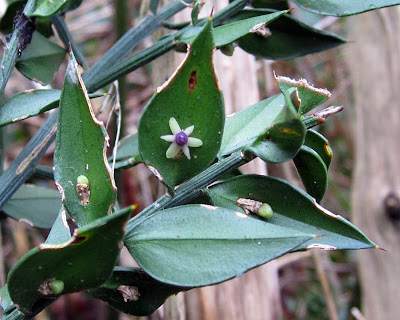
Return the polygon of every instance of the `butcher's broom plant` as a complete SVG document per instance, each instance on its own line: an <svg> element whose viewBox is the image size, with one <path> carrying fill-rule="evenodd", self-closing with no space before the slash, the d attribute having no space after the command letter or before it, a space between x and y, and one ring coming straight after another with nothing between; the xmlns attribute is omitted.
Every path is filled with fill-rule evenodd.
<svg viewBox="0 0 400 320"><path fill-rule="evenodd" d="M335 47L347 42L339 36L312 28L293 17L285 2L257 1L257 8L247 7L253 1L235 0L222 10L198 19L202 1L189 1L190 9L179 0L157 11L158 1L150 0L150 11L140 23L128 32L98 61L89 68L69 32L63 17L80 4L75 0L28 0L20 13L11 4L2 20L2 26L12 31L5 44L1 65L0 88L3 92L14 66L26 77L46 84L51 82L55 72L68 53L69 60L61 90L53 89L31 90L18 93L3 102L0 109L0 125L4 126L53 109L42 126L0 178L0 207L11 218L27 221L34 227L51 229L47 240L24 255L8 273L7 284L0 290L3 319L30 319L63 294L84 291L125 313L138 316L150 315L172 294L229 280L285 254L315 248L337 250L379 248L350 222L320 205L327 187L327 174L332 158L332 150L326 138L312 128L325 122L327 117L340 111L342 107L333 106L318 112L313 110L330 98L329 90L312 87L306 80L296 80L280 75L274 77L282 93L259 102L233 115L225 115L223 95L215 73L213 57L215 49L229 54L237 45L250 54L267 59L289 59ZM158 88L143 111L136 134L122 138L112 158L105 157L109 141L104 124L96 118L90 99L101 95L116 80L174 49L187 52L179 67L163 85ZM120 209L114 173L137 165L145 165L166 186L166 194L134 216L135 205ZM269 176L241 174L237 169L256 158L271 163L294 162L304 186L303 190L282 179ZM339 16L360 13L383 5L378 1L317 1L293 0L300 8L323 14ZM58 191L23 184L35 171L53 179ZM164 25L169 25L170 32L145 49L131 53L145 38ZM38 161L55 138L53 171L37 166ZM118 267L117 263L120 251L124 245L141 268ZM166 21L182 9L192 10L192 21L176 26ZM49 25L53 25L65 49L49 40ZM384 6L394 5L398 2L386 0ZM72 222L76 228L71 232Z"/></svg>

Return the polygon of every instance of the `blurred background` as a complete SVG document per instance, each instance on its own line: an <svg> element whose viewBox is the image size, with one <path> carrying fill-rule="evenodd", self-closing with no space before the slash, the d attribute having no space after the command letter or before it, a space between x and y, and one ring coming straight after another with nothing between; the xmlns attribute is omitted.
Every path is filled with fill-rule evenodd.
<svg viewBox="0 0 400 320"><path fill-rule="evenodd" d="M94 300L82 293L63 296L35 318L60 320L75 319L158 319L162 320L233 319L351 319L362 320L397 319L400 309L396 301L400 293L398 270L400 263L399 245L400 191L399 148L400 128L399 43L398 38L400 15L399 8L393 7L344 18L318 16L304 11L294 5L292 14L307 24L336 33L350 42L330 50L286 61L273 61L256 58L237 48L231 58L216 51L215 62L220 83L223 89L227 115L280 92L272 73L297 79L303 78L317 87L328 89L333 95L320 109L333 105L344 106L344 110L317 128L330 142L334 155L329 177L329 188L321 205L350 220L367 234L368 238L389 251L367 250L362 252L344 251L330 252L315 250L287 255L231 281L218 285L189 291L172 297L150 317L130 317L117 312L98 300ZM79 8L67 14L66 21L73 36L90 65L97 61L125 31L134 26L147 14L149 1L127 0L84 1ZM136 132L141 111L157 87L165 81L183 58L183 53L170 52L149 65L134 72L119 81L123 117L122 136ZM22 223L7 219L2 214L0 236L0 286L4 285L7 272L29 249L43 242L47 234L45 230L33 229ZM164 188L145 166L140 165L117 175L121 207L137 202L140 211L165 192ZM45 120L44 115L31 118L6 127L5 167L10 164ZM280 176L301 188L301 182L292 163L266 166L262 161L252 161L242 171ZM6 98L24 90L42 87L15 71L5 91ZM217 11L226 6L229 0L207 0L201 15L208 16L212 7ZM56 74L52 87L61 89L66 63L64 63ZM168 31L160 30L146 40L138 50L150 45ZM190 8L174 16L174 23L190 20ZM51 166L54 146L49 149L39 163ZM132 259L127 252L122 251L120 265L134 265ZM46 184L43 180L32 178L31 183ZM101 98L92 101L97 109L101 104ZM0 10L4 10L8 4L3 0L0 4ZM161 7L173 0L161 0ZM99 117L106 122L109 115L104 114ZM112 123L108 134L113 135Z"/></svg>

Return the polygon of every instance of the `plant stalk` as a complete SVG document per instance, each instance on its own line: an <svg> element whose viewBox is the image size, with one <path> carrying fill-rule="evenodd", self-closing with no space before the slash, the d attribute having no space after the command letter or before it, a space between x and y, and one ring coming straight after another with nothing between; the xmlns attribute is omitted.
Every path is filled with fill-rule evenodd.
<svg viewBox="0 0 400 320"><path fill-rule="evenodd" d="M216 181L220 178L236 169L249 161L249 159L245 159L241 153L237 152L226 158L212 165L204 171L194 177L177 189L173 197L165 195L146 208L133 218L129 220L126 231L126 236L128 239L133 232L134 234L134 228L148 218L157 211L185 204L196 198L201 194L201 190L212 183Z"/></svg>

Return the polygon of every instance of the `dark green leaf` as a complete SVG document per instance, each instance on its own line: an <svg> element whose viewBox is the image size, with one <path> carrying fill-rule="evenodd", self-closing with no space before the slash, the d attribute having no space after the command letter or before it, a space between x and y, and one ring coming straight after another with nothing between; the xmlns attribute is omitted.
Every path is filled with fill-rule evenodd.
<svg viewBox="0 0 400 320"><path fill-rule="evenodd" d="M33 227L50 229L53 224L61 207L61 198L60 193L56 190L33 186L21 186L14 194L12 198L7 202L3 209L6 214L14 219L26 222Z"/></svg>
<svg viewBox="0 0 400 320"><path fill-rule="evenodd" d="M61 244L67 242L71 237L71 233L67 220L67 214L65 208L62 206L56 219L50 231L45 243L53 244L53 245L57 244Z"/></svg>
<svg viewBox="0 0 400 320"><path fill-rule="evenodd" d="M286 14L275 21L267 25L268 30L248 35L240 39L238 43L240 47L249 53L267 59L272 59L276 60L285 59L291 59L308 54L333 48L346 42L343 38L331 33L312 28L294 18L290 14ZM274 10L254 9L252 10L244 10L234 17L234 21L245 19L274 12Z"/></svg>
<svg viewBox="0 0 400 320"><path fill-rule="evenodd" d="M236 205L237 198L247 198L269 204L275 213L272 218L268 220L269 224L275 225L291 229L291 230L305 233L325 235L319 238L310 240L296 249L297 250L316 247L320 247L324 249L358 249L376 247L362 232L341 216L335 214L320 206L313 198L303 191L284 180L276 178L254 175L246 175L237 177L213 186L209 188L209 194L214 205L222 206L234 210L243 210Z"/></svg>
<svg viewBox="0 0 400 320"><path fill-rule="evenodd" d="M14 25L14 18L16 15L18 11L22 11L25 5L26 1L27 0L11 0L13 1L9 1L7 8L5 12L1 18L0 25L0 30L5 34L7 34L12 33Z"/></svg>
<svg viewBox="0 0 400 320"><path fill-rule="evenodd" d="M33 89L18 93L7 100L0 109L0 126L16 122L45 112L58 107L61 91L54 89ZM95 98L104 96L104 94L89 94L89 98Z"/></svg>
<svg viewBox="0 0 400 320"><path fill-rule="evenodd" d="M251 144L271 126L273 122L285 106L285 100L282 94L280 94L259 102L226 118L225 128L220 150L218 155L219 159L223 156L230 154Z"/></svg>
<svg viewBox="0 0 400 320"><path fill-rule="evenodd" d="M65 5L70 1L68 0L36 0L34 12L29 15L31 17L37 16L46 17L50 16L54 14L58 11Z"/></svg>
<svg viewBox="0 0 400 320"><path fill-rule="evenodd" d="M288 4L287 0L255 0L251 2L251 6L255 8L266 8L280 10L285 10L290 9Z"/></svg>
<svg viewBox="0 0 400 320"><path fill-rule="evenodd" d="M331 97L331 93L326 89L315 88L311 85L304 79L296 80L286 77L279 76L275 76L275 78L281 91L284 92L292 88L297 88L298 99L297 100L300 105L295 105L296 108L299 114L302 115L310 111L324 102Z"/></svg>
<svg viewBox="0 0 400 320"><path fill-rule="evenodd" d="M266 132L257 137L257 139L250 145L245 147L244 152L249 152L259 157L267 162L278 163L290 160L295 156L303 144L307 130L299 115L296 113L295 109L290 100L290 97L286 96L285 99L286 104L272 123ZM291 95L288 91L286 95Z"/></svg>
<svg viewBox="0 0 400 320"><path fill-rule="evenodd" d="M310 148L306 146L302 146L298 153L293 159L297 170L301 178L305 188L307 192L319 202L321 201L327 189L328 183L328 174L326 165L317 152Z"/></svg>
<svg viewBox="0 0 400 320"><path fill-rule="evenodd" d="M253 29L256 26L265 23L269 23L277 19L286 13L286 11L279 12L275 12L262 15L256 16L246 19L241 19L221 26L213 29L214 40L216 47L222 47L232 43L249 34L255 32ZM200 31L202 27L195 27L190 29L177 38L184 43L191 43L195 38Z"/></svg>
<svg viewBox="0 0 400 320"><path fill-rule="evenodd" d="M117 151L116 160L117 162L123 160L131 159L131 162L138 163L142 162L141 161L138 145L138 134L136 133L125 137L119 141L119 143Z"/></svg>
<svg viewBox="0 0 400 320"><path fill-rule="evenodd" d="M57 132L56 147L54 155L55 181L63 196L63 202L68 212L80 227L81 226L106 215L110 212L115 201L116 191L112 172L107 160L105 152L107 145L107 136L105 136L103 123L98 121L95 117L82 80L80 76L75 59L71 53L71 58L67 69L60 100L59 117ZM88 183L78 181L78 177L87 179Z"/></svg>
<svg viewBox="0 0 400 320"><path fill-rule="evenodd" d="M399 5L400 1L396 0L332 0L328 1L318 0L292 0L298 5L305 9L319 14L337 16L346 16L361 13L366 11L375 10L381 8L390 6Z"/></svg>
<svg viewBox="0 0 400 320"><path fill-rule="evenodd" d="M74 10L80 6L83 0L69 0L67 4L63 6L62 7L60 10L60 14L65 14L66 12Z"/></svg>
<svg viewBox="0 0 400 320"><path fill-rule="evenodd" d="M305 233L281 227L239 212L227 209L203 205L187 205L158 211L138 225L128 234L125 240L125 244L135 260L152 277L160 281L179 286L190 287L214 284L238 276L251 269L267 262L292 250L313 237L313 233Z"/></svg>
<svg viewBox="0 0 400 320"><path fill-rule="evenodd" d="M329 169L332 160L333 154L333 152L328 141L323 135L318 132L314 130L308 130L306 136L304 144L305 146L309 147L318 153L318 154L324 162L327 169Z"/></svg>
<svg viewBox="0 0 400 320"><path fill-rule="evenodd" d="M63 244L42 244L28 252L25 256L20 259L10 272L8 278L8 287L11 298L15 305L18 305L19 310L28 315L33 312L34 305L43 300L54 300L57 296L49 292L45 295L48 283L54 280L60 280L64 282L63 294L94 288L105 282L111 275L118 258L121 244L124 234L124 226L131 213L132 207L99 219L75 231L74 236L67 242Z"/></svg>
<svg viewBox="0 0 400 320"><path fill-rule="evenodd" d="M139 150L143 160L157 175L161 181L171 189L175 186L187 180L205 169L213 162L220 146L224 122L224 110L223 99L214 71L212 60L213 47L211 21L209 21L193 43L184 62L167 82L159 88L146 107L140 120L138 132L139 136ZM170 125L171 118L175 118L182 130L194 125L194 130L191 137L203 140L203 145L195 148L190 148L190 159L179 153L175 158L167 158L166 153L172 143L162 140L161 136L172 135Z"/></svg>
<svg viewBox="0 0 400 320"><path fill-rule="evenodd" d="M157 10L159 5L159 0L150 0L150 11L155 15L157 14Z"/></svg>
<svg viewBox="0 0 400 320"><path fill-rule="evenodd" d="M65 56L65 50L54 43L50 41L39 33L35 32L33 35L31 43L27 47L22 53L22 55L17 59L16 68L26 77L32 80L39 81L44 84L48 84L52 81L54 74L57 71Z"/></svg>
<svg viewBox="0 0 400 320"><path fill-rule="evenodd" d="M139 268L134 268L116 267L111 278L100 287L93 290L87 291L91 296L104 301L114 308L128 314L138 316L146 316L151 314L163 304L166 298L183 290L182 288L162 283L152 278ZM133 293L131 300L126 294L127 301L124 301L123 291Z"/></svg>
<svg viewBox="0 0 400 320"><path fill-rule="evenodd" d="M130 135L121 139L118 146L115 164L114 170L118 170L130 168L137 165L137 164L142 163L142 159L139 152L138 143L138 134L137 133ZM113 161L113 155L108 159L111 165Z"/></svg>

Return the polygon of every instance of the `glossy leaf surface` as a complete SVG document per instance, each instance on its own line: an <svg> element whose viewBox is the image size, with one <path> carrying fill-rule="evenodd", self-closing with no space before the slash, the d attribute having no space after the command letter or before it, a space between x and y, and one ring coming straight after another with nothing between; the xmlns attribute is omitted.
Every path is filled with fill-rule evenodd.
<svg viewBox="0 0 400 320"><path fill-rule="evenodd" d="M298 102L302 102L299 106L295 106L299 114L302 115L312 110L324 102L331 97L331 93L326 89L316 88L308 83L305 79L296 80L286 77L278 76L274 76L282 93L288 90L295 88L297 89L298 98L299 98Z"/></svg>
<svg viewBox="0 0 400 320"><path fill-rule="evenodd" d="M305 140L304 145L312 149L316 152L317 152L325 164L325 165L328 170L332 161L333 153L333 152L330 146L329 142L323 135L318 132L314 130L309 129L307 132Z"/></svg>
<svg viewBox="0 0 400 320"><path fill-rule="evenodd" d="M226 118L225 128L221 145L221 148L218 154L218 158L232 153L243 148L243 147L251 144L271 126L273 122L285 106L285 100L282 94L280 94L259 102Z"/></svg>
<svg viewBox="0 0 400 320"><path fill-rule="evenodd" d="M346 42L344 39L332 33L312 28L289 15L288 13L266 26L271 31L264 34L258 33L248 35L242 38L238 42L239 46L247 52L254 55L267 59L279 60L284 59L291 59L308 54L325 50L338 46ZM234 17L235 21L266 14L274 12L273 10L261 9L254 9L250 10L244 10Z"/></svg>
<svg viewBox="0 0 400 320"><path fill-rule="evenodd" d="M139 125L139 150L143 160L157 175L159 179L171 189L175 186L189 179L209 166L215 158L220 146L224 122L224 111L223 98L219 88L212 63L213 47L211 20L209 20L190 48L185 60L170 79L161 87L157 89L157 93L153 96L143 112ZM182 130L194 125L194 132L189 136L199 139L203 142L202 146L190 149L190 161L184 154L179 154L174 158L167 158L166 152L172 143L163 140L160 136L171 135L170 119L175 118Z"/></svg>
<svg viewBox="0 0 400 320"><path fill-rule="evenodd" d="M17 220L22 220L33 227L50 229L53 224L61 207L61 200L60 193L56 190L34 186L25 185L20 187L14 194L13 196L2 209L7 215Z"/></svg>
<svg viewBox="0 0 400 320"><path fill-rule="evenodd" d="M76 230L73 237L67 242L63 244L42 244L28 252L24 257L20 259L10 272L8 278L8 288L12 300L24 314L30 315L35 304L42 300L55 299L54 295L43 295L38 291L41 285L50 280L60 280L64 282L63 294L74 292L97 287L106 281L110 276L119 256L120 244L124 235L124 226L131 213L131 207L117 213L107 216Z"/></svg>
<svg viewBox="0 0 400 320"><path fill-rule="evenodd" d="M96 289L87 292L93 297L104 301L114 308L128 314L138 316L146 316L151 314L163 304L166 298L183 290L182 288L166 284L158 281L152 278L142 270L137 268L116 267L110 279L100 287ZM121 291L119 290L120 286L129 286L134 287L133 290L137 290L138 295L136 300L129 300L125 301Z"/></svg>
<svg viewBox="0 0 400 320"><path fill-rule="evenodd" d="M54 14L58 11L65 5L70 1L68 0L36 0L34 12L28 16L34 17L32 16L42 17L46 17L50 16Z"/></svg>
<svg viewBox="0 0 400 320"><path fill-rule="evenodd" d="M327 189L328 183L328 174L327 169L325 164L317 152L310 148L306 146L302 146L298 153L293 159L294 163L303 183L306 190L311 196L315 198L317 202L321 201Z"/></svg>
<svg viewBox="0 0 400 320"><path fill-rule="evenodd" d="M292 230L228 209L202 205L187 205L159 211L135 227L126 237L125 244L135 260L149 275L158 280L167 283L180 286L189 287L214 284L240 275L252 268L265 263L295 248L313 237L313 233Z"/></svg>
<svg viewBox="0 0 400 320"><path fill-rule="evenodd" d="M247 198L269 204L274 212L273 217L267 222L270 224L283 227L290 229L294 232L301 232L322 235L324 236L308 241L295 250L300 250L315 247L319 244L325 249L358 249L376 247L363 233L348 221L342 217L334 214L321 206L309 195L300 189L281 179L270 177L254 175L248 175L244 176L240 176L210 187L208 192L213 204L234 210L243 211L236 204L237 198Z"/></svg>
<svg viewBox="0 0 400 320"><path fill-rule="evenodd" d="M58 69L64 58L66 53L65 49L50 41L39 33L35 32L33 35L31 43L27 47L22 53L21 57L17 59L16 67L23 75L29 79L38 81L44 84L48 84L52 81L54 74Z"/></svg>
<svg viewBox="0 0 400 320"><path fill-rule="evenodd" d="M294 107L288 97L286 97L285 105L266 132L261 135L249 146L245 147L244 151L252 153L267 162L276 163L280 163L292 159L297 153L304 142L306 132L306 128L300 117L296 112ZM291 94L287 92L286 95Z"/></svg>
<svg viewBox="0 0 400 320"><path fill-rule="evenodd" d="M75 59L72 54L67 68L60 101L58 126L57 130L56 147L54 155L55 180L62 195L64 205L70 215L76 222L79 227L108 214L115 200L116 189L112 172L106 157L106 150L108 137L105 133L103 123L98 121L95 117L82 80ZM88 179L88 186L83 191L89 191L90 195L84 192L81 197L78 188L82 186L77 180L80 175Z"/></svg>
<svg viewBox="0 0 400 320"><path fill-rule="evenodd" d="M286 13L286 11L282 11L278 12L274 12L263 15L256 16L246 19L242 19L228 23L218 27L214 28L213 31L215 46L219 48L228 45L253 32L255 32L251 30L257 25L265 23L269 23L277 19ZM200 27L194 27L189 29L184 33L178 37L178 40L185 43L192 43L202 28Z"/></svg>
<svg viewBox="0 0 400 320"><path fill-rule="evenodd" d="M346 16L356 14L389 6L399 5L400 1L396 0L350 0L352 1L344 0L323 1L319 0L292 0L297 4L303 8L318 14L337 16Z"/></svg>
<svg viewBox="0 0 400 320"><path fill-rule="evenodd" d="M19 121L32 117L58 107L61 91L54 89L33 89L21 92L20 92L8 99L0 109L0 126L1 126ZM94 98L104 96L104 94L89 94L89 98Z"/></svg>

